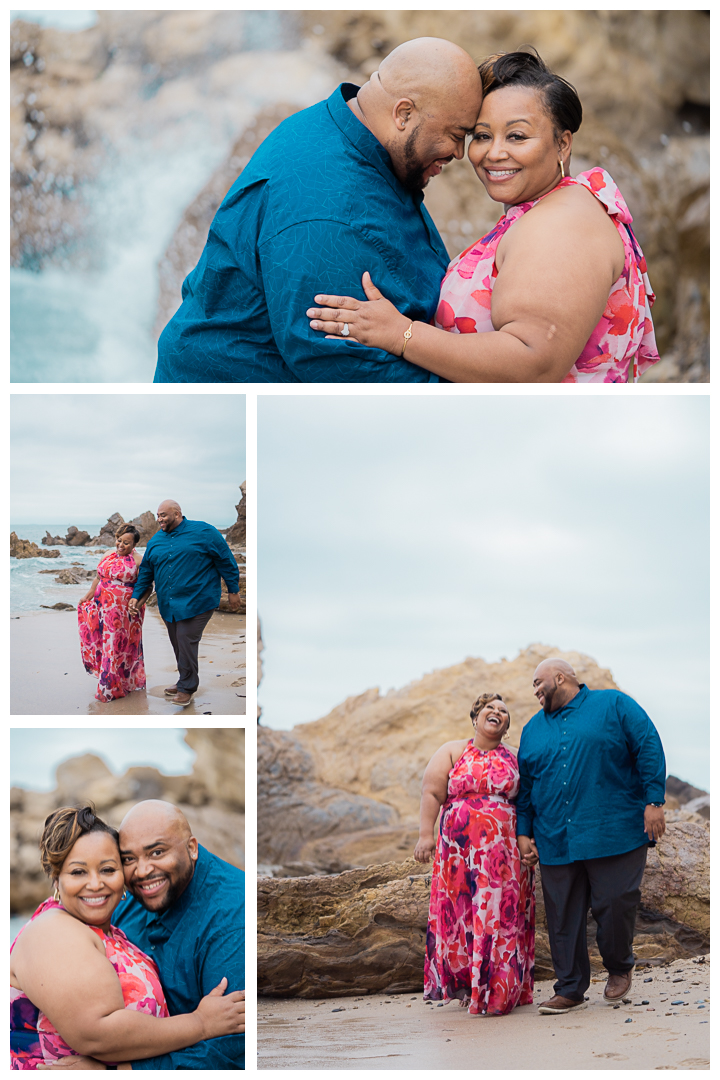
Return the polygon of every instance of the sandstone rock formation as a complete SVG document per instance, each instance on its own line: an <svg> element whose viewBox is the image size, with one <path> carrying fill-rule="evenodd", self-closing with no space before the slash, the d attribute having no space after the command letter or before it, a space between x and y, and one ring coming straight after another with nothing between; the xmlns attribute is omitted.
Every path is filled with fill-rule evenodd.
<svg viewBox="0 0 720 1080"><path fill-rule="evenodd" d="M237 515L237 522L225 533L225 539L230 546L244 549L246 546L246 482L244 481L240 486L241 494L241 498L236 507Z"/></svg>
<svg viewBox="0 0 720 1080"><path fill-rule="evenodd" d="M80 530L75 526L70 526L64 538L54 537L47 531L41 542L45 545L54 544L91 547L98 545L105 547L115 547L117 529L127 521L117 512L112 514L97 536L93 537L86 531ZM146 511L126 523L136 526L140 534L139 547L144 547L159 527L154 514L150 511Z"/></svg>
<svg viewBox="0 0 720 1080"><path fill-rule="evenodd" d="M16 532L11 532L10 537L10 556L17 558L33 558L37 557L50 558L56 558L60 556L60 552L56 550L45 551L40 548L33 542L18 538Z"/></svg>
<svg viewBox="0 0 720 1080"><path fill-rule="evenodd" d="M258 989L262 994L314 998L373 992L422 991L425 941L431 882L430 868L409 859L328 876L278 879L262 878L258 881ZM671 811L667 833L655 850L651 849L643 882L641 907L633 946L639 961L655 964L707 952L709 941L709 828L698 819L673 821ZM536 873L536 978L552 978L553 972L543 904L541 875ZM595 921L588 919L588 944L593 969L603 967L595 939Z"/></svg>
<svg viewBox="0 0 720 1080"><path fill-rule="evenodd" d="M56 789L48 794L15 787L11 791L11 911L16 914L30 911L49 895L49 885L40 868L37 843L45 817L60 805L92 802L101 816L116 827L133 803L148 798L166 799L181 807L200 843L233 865L244 866L244 729L192 729L186 732L186 740L198 757L189 776L166 776L153 767L133 767L120 777L114 775L103 760L94 754L84 754L61 763L56 770Z"/></svg>
<svg viewBox="0 0 720 1080"><path fill-rule="evenodd" d="M52 605L47 605L41 604L39 607L51 610L67 611L76 610L74 606L70 604L62 602L58 602Z"/></svg>

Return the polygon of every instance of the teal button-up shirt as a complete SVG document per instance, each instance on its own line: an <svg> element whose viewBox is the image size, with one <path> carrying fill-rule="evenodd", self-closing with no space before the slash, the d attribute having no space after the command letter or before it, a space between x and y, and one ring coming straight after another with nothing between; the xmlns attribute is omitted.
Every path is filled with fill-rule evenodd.
<svg viewBox="0 0 720 1080"><path fill-rule="evenodd" d="M131 896L117 907L112 920L132 942L156 962L171 1016L194 1011L202 998L218 985L224 976L228 979L228 991L245 989L245 965L244 872L200 847L193 877L186 889L166 912L156 916ZM175 1052L132 1062L133 1070L176 1070L180 1069L239 1070L244 1068L245 1035L230 1035L203 1041Z"/></svg>
<svg viewBox="0 0 720 1080"><path fill-rule="evenodd" d="M317 293L347 295L366 300L360 280L367 269L377 287L409 320L430 321L437 307L442 279L450 260L442 240L423 203L423 192L408 192L394 174L389 153L346 104L359 88L346 82L330 98L285 120L266 138L225 197L214 218L200 262L183 283L181 305L160 336L155 382L438 382L438 377L396 356L356 343L330 339L311 329L306 314Z"/></svg>
<svg viewBox="0 0 720 1080"><path fill-rule="evenodd" d="M518 755L520 786L517 802L517 834L535 838L541 864L553 865L626 853L649 841L644 829L644 811L646 804L665 801L665 760L659 734L644 710L629 696L614 690L590 690L583 683L579 692L568 704L549 714L541 710L530 719L523 730Z"/></svg>
<svg viewBox="0 0 720 1080"><path fill-rule="evenodd" d="M229 593L237 593L239 589L239 571L234 556L222 535L212 525L184 518L171 532L158 531L149 541L139 570L132 597L138 600L154 581L160 613L165 622L180 621L217 608L221 598L221 577L225 580Z"/></svg>

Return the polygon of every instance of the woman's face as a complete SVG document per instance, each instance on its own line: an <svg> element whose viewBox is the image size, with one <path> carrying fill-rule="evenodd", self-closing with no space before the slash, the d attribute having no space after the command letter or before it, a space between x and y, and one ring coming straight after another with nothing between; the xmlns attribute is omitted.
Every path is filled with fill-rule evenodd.
<svg viewBox="0 0 720 1080"><path fill-rule="evenodd" d="M500 699L494 699L483 707L476 718L476 733L490 739L500 739L505 733L509 726L510 719L508 709Z"/></svg>
<svg viewBox="0 0 720 1080"><path fill-rule="evenodd" d="M105 832L98 831L86 834L77 840L67 857L57 880L57 884L61 902L68 912L88 925L109 928L111 916L122 896L124 888L124 879L118 848L112 836Z"/></svg>
<svg viewBox="0 0 720 1080"><path fill-rule="evenodd" d="M129 555L132 551L135 545L134 536L132 533L126 533L116 538L116 550L118 554L122 556Z"/></svg>
<svg viewBox="0 0 720 1080"><path fill-rule="evenodd" d="M558 140L540 92L526 87L513 86L497 89L486 96L468 150L468 157L492 200L511 205L533 200L550 191L560 179L559 157L564 159L566 176L573 135L568 130Z"/></svg>

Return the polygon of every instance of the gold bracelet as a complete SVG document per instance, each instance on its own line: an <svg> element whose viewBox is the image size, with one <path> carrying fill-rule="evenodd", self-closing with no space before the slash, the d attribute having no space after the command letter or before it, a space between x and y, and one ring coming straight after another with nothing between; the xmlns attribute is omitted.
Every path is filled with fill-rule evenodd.
<svg viewBox="0 0 720 1080"><path fill-rule="evenodd" d="M406 347L408 343L412 336L412 332L413 322L411 321L408 329L403 333L404 341L401 352L400 356L403 357L405 352Z"/></svg>

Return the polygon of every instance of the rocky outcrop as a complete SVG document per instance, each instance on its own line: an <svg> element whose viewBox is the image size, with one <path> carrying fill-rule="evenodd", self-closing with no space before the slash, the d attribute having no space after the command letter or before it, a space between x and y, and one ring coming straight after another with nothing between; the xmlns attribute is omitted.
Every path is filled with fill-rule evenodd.
<svg viewBox="0 0 720 1080"><path fill-rule="evenodd" d="M132 767L121 777L114 775L103 760L95 754L85 754L61 763L56 770L56 789L48 794L14 787L11 792L11 909L14 913L30 911L49 895L48 883L40 868L37 843L45 817L60 805L92 802L101 816L116 827L133 804L143 799L154 798L166 799L181 807L200 842L220 857L237 866L244 866L244 730L234 728L221 729L194 729L186 732L186 740L196 752L197 758L190 776L166 776L153 767Z"/></svg>
<svg viewBox="0 0 720 1080"><path fill-rule="evenodd" d="M261 878L258 883L258 989L262 994L316 998L381 991L388 992L422 990L425 943L431 879L430 867L417 864L411 856L400 863L378 865L330 876L281 879ZM669 821L667 833L649 856L642 888L642 905L633 947L640 962L656 964L707 952L709 939L709 828L698 819ZM536 875L537 922L536 927L536 978L553 978L540 875ZM602 965L595 939L595 923L588 919L588 945L593 966L597 971Z"/></svg>
<svg viewBox="0 0 720 1080"><path fill-rule="evenodd" d="M152 536L157 532L159 527L154 514L148 510L127 522L118 512L111 515L107 522L102 528L98 536L87 540L87 544L91 546L98 544L109 547L114 547L117 531L121 525L130 524L134 526L140 534L140 538L138 542L138 547L145 547Z"/></svg>
<svg viewBox="0 0 720 1080"><path fill-rule="evenodd" d="M69 611L76 610L74 606L70 604L62 602L58 602L52 605L47 605L41 604L40 607L51 610L65 611Z"/></svg>
<svg viewBox="0 0 720 1080"><path fill-rule="evenodd" d="M67 543L64 537L53 537L48 530L42 539L41 544L49 546L63 546Z"/></svg>
<svg viewBox="0 0 720 1080"><path fill-rule="evenodd" d="M33 542L19 538L15 532L11 532L10 537L10 556L16 558L33 558L37 557L48 558L56 558L60 556L60 552L56 550L45 551Z"/></svg>
<svg viewBox="0 0 720 1080"><path fill-rule="evenodd" d="M237 515L237 522L225 533L225 538L229 546L245 549L246 545L246 482L244 481L240 486L241 494L241 498L236 507Z"/></svg>

